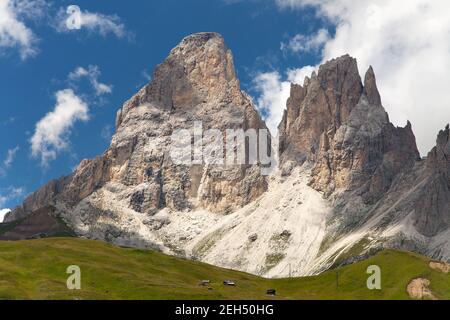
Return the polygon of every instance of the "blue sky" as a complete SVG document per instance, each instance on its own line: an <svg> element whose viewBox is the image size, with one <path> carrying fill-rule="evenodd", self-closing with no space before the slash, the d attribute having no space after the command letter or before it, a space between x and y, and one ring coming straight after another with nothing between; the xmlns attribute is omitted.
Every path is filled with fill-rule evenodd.
<svg viewBox="0 0 450 320"><path fill-rule="evenodd" d="M29 193L50 180L70 173L82 159L95 157L106 149L113 129L117 109L146 83L153 70L185 36L195 32L212 31L221 33L234 54L237 71L243 87L255 98L255 102L267 117L270 128L276 127L283 111L291 82L302 83L304 76L309 74L323 61L348 53L358 59L361 75L372 64L375 70L384 104L395 124L404 126L408 119L412 121L421 153L426 154L434 144L436 133L450 121L450 91L447 87L450 82L450 19L448 15L450 4L447 0L412 0L407 2L379 0L169 0L162 1L84 0L58 1L40 0L0 0L0 209L14 207ZM66 27L68 5L77 5L81 10L84 23L72 31Z"/></svg>

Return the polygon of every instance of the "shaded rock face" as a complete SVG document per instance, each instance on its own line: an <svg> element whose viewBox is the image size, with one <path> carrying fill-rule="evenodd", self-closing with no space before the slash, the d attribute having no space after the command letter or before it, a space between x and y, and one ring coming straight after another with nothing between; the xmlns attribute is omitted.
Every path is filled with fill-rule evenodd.
<svg viewBox="0 0 450 320"><path fill-rule="evenodd" d="M426 170L425 172L426 182L422 190L422 194L421 198L416 205L414 220L414 225L419 232L427 236L434 236L445 230L450 229L450 136L450 130L448 125L444 130L439 133L437 140L437 145L428 155L426 163Z"/></svg>
<svg viewBox="0 0 450 320"><path fill-rule="evenodd" d="M34 212L26 217L19 223L14 222L14 223L3 225L3 230L0 231L0 240L12 241L32 239L60 236L74 236L74 233L61 221L57 218L57 214L54 207L44 207Z"/></svg>
<svg viewBox="0 0 450 320"><path fill-rule="evenodd" d="M352 110L358 102L363 90L357 67L356 60L348 56L339 59L333 60L326 64L321 66L317 75L313 74L311 79L305 78L304 87L297 85L292 85L291 96L288 101L285 115L280 128L280 154L283 160L293 160L300 162L313 158L317 155L322 134L331 129L337 130L348 118Z"/></svg>
<svg viewBox="0 0 450 320"><path fill-rule="evenodd" d="M374 203L387 191L398 172L412 167L420 157L410 123L404 128L396 128L390 122L387 114L382 106L373 69L368 69L363 86L360 78L356 61L347 55L322 65L317 74L313 74L312 79L306 79L304 86L292 85L291 96L287 104L287 110L280 129L280 156L282 165L292 169L292 163L301 164L308 160L312 165L311 186L328 196L338 190L351 191L361 188L366 202Z"/></svg>
<svg viewBox="0 0 450 320"><path fill-rule="evenodd" d="M199 207L213 211L227 213L250 203L267 190L267 183L258 166L248 166L240 165L216 167L183 165L174 164L169 155L172 131L182 129L192 130L195 121L201 121L204 129L217 129L225 133L225 129L267 129L250 99L241 89L235 72L232 54L221 36L215 33L200 33L185 38L156 69L152 82L137 93L117 112L116 131L109 149L100 157L82 162L72 175L50 183L31 195L22 206L14 210L5 220L9 221L19 218L47 205L59 202L69 207L75 206L82 200L109 183L117 183L121 199L125 199L136 212L152 214L165 207L175 210L184 210Z"/></svg>

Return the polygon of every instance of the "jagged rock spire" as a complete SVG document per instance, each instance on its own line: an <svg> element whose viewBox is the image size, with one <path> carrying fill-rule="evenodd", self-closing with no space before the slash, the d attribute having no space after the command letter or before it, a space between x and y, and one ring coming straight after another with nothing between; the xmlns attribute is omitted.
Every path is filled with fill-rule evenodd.
<svg viewBox="0 0 450 320"><path fill-rule="evenodd" d="M318 151L322 134L331 130L335 130L348 120L350 114L360 99L363 89L361 79L359 74L356 60L348 55L336 58L320 66L317 74L313 73L312 77L304 82L304 87L296 85L292 86L290 99L288 100L286 117L280 127L280 154L300 162L314 156Z"/></svg>
<svg viewBox="0 0 450 320"><path fill-rule="evenodd" d="M366 95L368 99L370 104L378 106L381 105L381 99L377 86L375 74L373 69L371 65L366 73L364 83L364 92Z"/></svg>
<svg viewBox="0 0 450 320"><path fill-rule="evenodd" d="M205 32L191 35L184 38L170 53L166 60L156 68L151 82L129 101L118 114L117 126L121 125L121 120L128 112L132 108L148 103L155 105L164 110L183 109L190 109L203 103L214 103L218 105L224 102L231 101L237 105L243 104L245 100L242 96L239 82L236 76L232 53L227 46L222 36L217 33Z"/></svg>
<svg viewBox="0 0 450 320"><path fill-rule="evenodd" d="M324 63L320 68L317 75L313 75L306 83L305 87L293 86L284 119L280 127L280 144L281 162L288 170L294 165L300 165L307 161L313 165L311 185L318 190L330 194L338 189L350 190L357 189L371 180L369 190L365 192L365 201L374 202L388 189L395 175L404 168L412 166L419 157L415 139L410 124L403 128L396 128L389 122L389 118L381 104L381 100L372 66L368 69L363 84L360 77L356 60L348 55Z"/></svg>
<svg viewBox="0 0 450 320"><path fill-rule="evenodd" d="M437 145L429 153L426 162L426 170L421 190L421 198L416 202L414 217L414 227L422 234L431 237L436 235L450 227L450 127L448 124L444 130L440 131L437 138Z"/></svg>
<svg viewBox="0 0 450 320"><path fill-rule="evenodd" d="M444 130L441 130L437 136L436 145L429 153L427 159L427 166L431 171L436 172L443 172L447 173L450 172L450 125L447 125Z"/></svg>

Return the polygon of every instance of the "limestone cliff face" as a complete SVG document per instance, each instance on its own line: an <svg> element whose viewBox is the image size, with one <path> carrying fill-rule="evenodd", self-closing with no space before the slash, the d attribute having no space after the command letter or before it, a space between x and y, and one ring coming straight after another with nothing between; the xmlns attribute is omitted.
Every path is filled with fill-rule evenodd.
<svg viewBox="0 0 450 320"><path fill-rule="evenodd" d="M304 87L297 85L292 85L291 96L288 101L285 116L280 127L280 152L283 163L290 160L298 163L316 158L320 147L322 135L329 130L337 130L348 118L352 110L359 101L363 89L359 75L356 60L347 55L321 66L318 73L313 73L312 78L305 78Z"/></svg>
<svg viewBox="0 0 450 320"><path fill-rule="evenodd" d="M201 207L219 212L230 212L249 203L266 191L267 183L258 166L233 166L209 167L205 165L178 165L173 163L169 155L172 131L182 129L193 130L195 121L201 121L204 129L219 129L225 134L225 129L267 129L250 99L241 89L235 72L232 54L221 36L215 33L200 33L185 38L156 70L152 81L127 102L117 113L116 131L109 149L100 157L82 162L72 175L50 183L33 194L7 217L7 221L19 218L45 206L59 202L71 208L110 182L118 184L131 209L141 213L152 214L165 207L175 210L183 210Z"/></svg>
<svg viewBox="0 0 450 320"><path fill-rule="evenodd" d="M444 130L439 133L437 140L437 145L429 154L426 163L426 169L424 176L426 182L422 189L422 197L417 203L414 220L414 225L420 233L429 236L435 236L444 231L450 229L450 130L448 125Z"/></svg>
<svg viewBox="0 0 450 320"><path fill-rule="evenodd" d="M392 125L381 103L381 99L377 87L374 73L372 67L367 71L363 85L360 78L356 60L347 55L323 64L317 73L305 82L304 87L297 85L292 86L291 96L287 104L287 110L280 129L281 145L280 150L282 165L289 169L306 161L312 162L311 186L328 196L338 190L349 191L361 188L367 202L374 203L386 192L397 174L412 167L420 157L410 123L404 128L397 128Z"/></svg>
<svg viewBox="0 0 450 320"><path fill-rule="evenodd" d="M157 67L153 81L128 102L124 106L118 113L117 122L117 132L112 141L111 150L125 150L124 155L113 155L121 160L113 169L112 179L121 181L126 184L144 186L133 197L133 206L141 206L140 202L144 203L143 211L156 210L166 206L172 209L182 210L200 206L214 211L227 212L234 210L254 200L266 190L266 182L258 167L236 166L229 167L179 166L172 163L168 153L169 139L174 130L185 129L192 130L195 121L201 121L204 129L217 129L225 133L225 129L267 129L248 96L241 91L239 82L236 77L232 54L226 46L222 37L214 33L201 33L185 38L170 54L164 63Z"/></svg>

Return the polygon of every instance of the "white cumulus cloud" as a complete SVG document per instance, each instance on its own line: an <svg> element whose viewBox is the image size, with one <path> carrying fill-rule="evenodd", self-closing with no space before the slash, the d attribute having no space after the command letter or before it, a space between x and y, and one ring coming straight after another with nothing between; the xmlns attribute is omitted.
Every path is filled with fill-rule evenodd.
<svg viewBox="0 0 450 320"><path fill-rule="evenodd" d="M376 73L383 104L389 113L392 121L398 125L404 125L407 120L411 120L417 139L418 145L422 153L427 153L435 144L437 132L450 122L450 91L448 87L450 80L450 21L450 2L446 0L415 0L401 1L379 0L275 0L281 9L295 9L307 6L315 8L318 16L335 25L337 31L322 44L321 54L322 62L348 53L358 59L361 76L372 65ZM297 36L297 40L304 39L297 44L294 36L291 47L300 53L310 46L308 42L316 37ZM284 108L283 104L278 108Z"/></svg>
<svg viewBox="0 0 450 320"><path fill-rule="evenodd" d="M125 26L118 15L107 15L99 13L95 13L84 10L77 6L73 5L65 9L61 9L57 17L57 22L56 29L60 32L71 32L84 29L91 33L96 33L105 36L109 34L113 34L120 38L124 37L128 35Z"/></svg>
<svg viewBox="0 0 450 320"><path fill-rule="evenodd" d="M272 72L262 73L257 74L254 80L254 89L261 93L256 102L258 108L266 122L267 126L272 133L277 133L277 128L282 118L284 109L279 106L285 105L290 93L290 83L286 81L282 81L280 73L276 71Z"/></svg>
<svg viewBox="0 0 450 320"><path fill-rule="evenodd" d="M75 124L80 121L85 122L90 119L89 111L90 111L89 105L97 103L100 96L112 93L113 85L107 85L99 81L101 73L99 67L92 65L87 68L78 67L68 75L69 88L55 92L56 104L53 110L43 117L36 125L34 134L30 140L32 156L36 158L40 158L42 167L47 167L50 161L55 160L59 153L67 149L70 145L70 135ZM95 96L89 95L82 97L76 93L77 89L76 83L84 78L88 80L95 92ZM90 97L90 104L85 100Z"/></svg>
<svg viewBox="0 0 450 320"><path fill-rule="evenodd" d="M0 0L0 52L5 50L14 48L19 50L21 58L25 59L36 54L37 50L36 46L38 39L31 29L25 24L25 20L32 20L42 16L45 3L43 0Z"/></svg>
<svg viewBox="0 0 450 320"><path fill-rule="evenodd" d="M100 82L98 79L100 77L101 73L98 66L90 65L87 69L80 67L76 68L73 72L70 73L68 77L69 81L77 81L83 78L87 78L90 82L95 91L96 95L99 96L104 94L108 94L112 93L113 87L110 85L105 84Z"/></svg>
<svg viewBox="0 0 450 320"><path fill-rule="evenodd" d="M316 52L322 48L324 44L330 40L330 36L328 30L324 29L320 29L314 35L309 35L297 34L286 43L283 42L281 45L281 50L286 51L291 51L295 53L310 52Z"/></svg>
<svg viewBox="0 0 450 320"><path fill-rule="evenodd" d="M88 104L75 94L72 89L59 90L55 95L56 99L56 104L54 110L50 112L36 124L35 132L30 141L31 145L32 156L41 159L42 166L48 166L49 162L57 157L58 153L68 148L69 144L69 137L74 124L78 121L89 121L89 109Z"/></svg>
<svg viewBox="0 0 450 320"><path fill-rule="evenodd" d="M12 210L8 209L0 209L0 223L2 223L3 222L6 215L7 214Z"/></svg>

